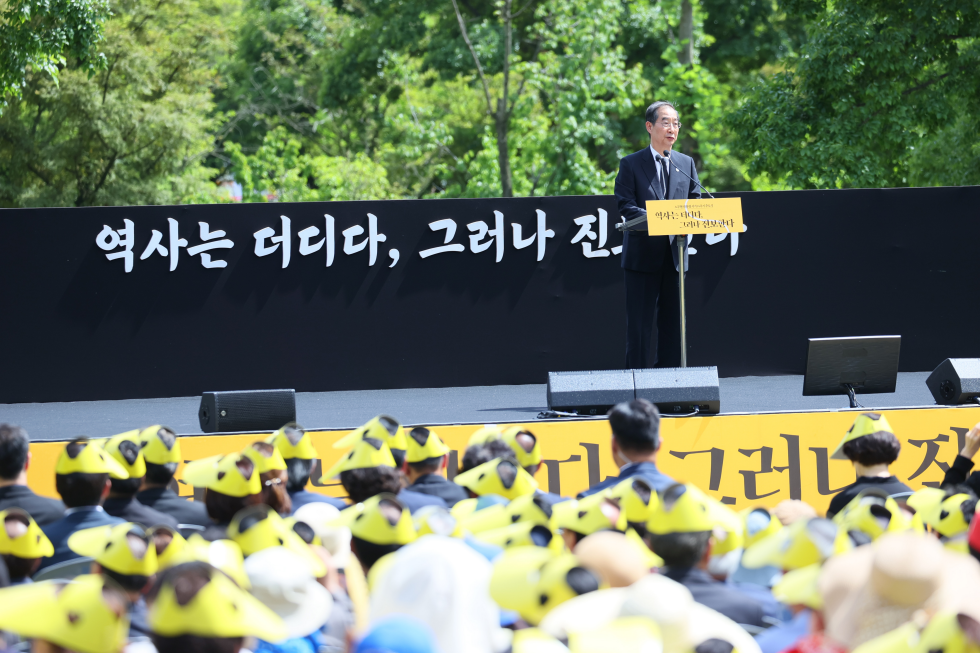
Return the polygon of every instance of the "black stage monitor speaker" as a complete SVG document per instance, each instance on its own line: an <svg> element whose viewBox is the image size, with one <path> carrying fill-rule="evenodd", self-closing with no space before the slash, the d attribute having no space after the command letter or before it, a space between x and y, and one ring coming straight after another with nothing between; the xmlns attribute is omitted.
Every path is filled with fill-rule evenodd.
<svg viewBox="0 0 980 653"><path fill-rule="evenodd" d="M901 336L870 336L861 337L811 338L809 343L802 396L843 394L849 396L851 409L858 407L855 394L894 393L896 388L901 340Z"/></svg>
<svg viewBox="0 0 980 653"><path fill-rule="evenodd" d="M635 396L649 401L657 406L662 415L668 416L672 414L708 413L717 414L720 410L720 388L717 367L658 368L633 371L635 386Z"/></svg>
<svg viewBox="0 0 980 653"><path fill-rule="evenodd" d="M201 430L207 433L222 432L275 430L290 422L296 422L295 391L291 389L279 389L277 390L265 390L206 392L202 394L199 416Z"/></svg>
<svg viewBox="0 0 980 653"><path fill-rule="evenodd" d="M644 398L658 406L662 414L718 413L720 409L720 393L717 367L692 367L688 368L665 368L638 370L583 371L579 372L550 372L548 382L548 405L550 409L586 415L604 414L615 404L637 398Z"/></svg>
<svg viewBox="0 0 980 653"><path fill-rule="evenodd" d="M609 370L600 371L549 372L547 390L548 405L550 409L586 415L604 414L615 404L635 398L633 374L631 370Z"/></svg>
<svg viewBox="0 0 980 653"><path fill-rule="evenodd" d="M945 405L955 405L971 403L980 403L980 359L945 359L930 375L925 382L938 404Z"/></svg>

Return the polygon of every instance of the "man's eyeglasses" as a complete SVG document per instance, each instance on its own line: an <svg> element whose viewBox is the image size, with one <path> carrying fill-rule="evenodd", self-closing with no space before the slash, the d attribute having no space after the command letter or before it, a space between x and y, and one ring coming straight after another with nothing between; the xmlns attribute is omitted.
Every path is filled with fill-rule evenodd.
<svg viewBox="0 0 980 653"><path fill-rule="evenodd" d="M676 130L680 129L682 125L679 121L675 121L662 120L658 123L665 129L672 127Z"/></svg>

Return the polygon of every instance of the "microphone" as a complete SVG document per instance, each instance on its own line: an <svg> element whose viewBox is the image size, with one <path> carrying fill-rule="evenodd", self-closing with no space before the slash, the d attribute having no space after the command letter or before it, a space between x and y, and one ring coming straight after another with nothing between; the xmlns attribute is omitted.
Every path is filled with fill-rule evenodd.
<svg viewBox="0 0 980 653"><path fill-rule="evenodd" d="M662 158L658 153L657 158L658 162L662 159L667 161L674 167L676 171L680 172L683 174L700 187L707 195L713 199L715 199L707 189L703 187L700 182L687 173L681 170L675 165L673 165L669 155L669 150L665 150Z"/></svg>

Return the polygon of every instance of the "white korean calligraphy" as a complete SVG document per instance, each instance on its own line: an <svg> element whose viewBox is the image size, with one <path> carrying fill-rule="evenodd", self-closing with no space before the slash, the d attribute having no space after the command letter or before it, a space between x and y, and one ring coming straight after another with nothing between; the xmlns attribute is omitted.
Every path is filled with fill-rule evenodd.
<svg viewBox="0 0 980 653"><path fill-rule="evenodd" d="M495 262L499 263L503 259L504 249L504 217L501 212L494 210L495 224L494 230L489 228L485 221L476 221L467 225L468 230L474 234L469 236L471 253L480 253L487 250L491 245L496 244L496 257ZM485 242L480 242L489 235L491 237Z"/></svg>
<svg viewBox="0 0 980 653"><path fill-rule="evenodd" d="M512 223L514 247L519 250L529 246L537 240L537 261L542 261L546 250L546 243L547 239L555 237L555 232L546 227L546 213L539 209L536 212L537 227L536 232L526 238L522 238L522 225L516 223Z"/></svg>
<svg viewBox="0 0 980 653"><path fill-rule="evenodd" d="M298 232L300 243L298 250L301 255L306 256L319 251L326 245L326 267L331 267L334 261L335 253L335 221L334 217L324 213L325 223L325 236L315 243L311 243L311 240L319 235L320 231L318 227L312 226L308 227Z"/></svg>
<svg viewBox="0 0 980 653"><path fill-rule="evenodd" d="M275 235L275 230L271 227L266 227L254 233L255 243L254 251L257 256L262 257L270 255L282 247L282 263L281 267L284 269L288 267L290 261L291 243L290 233L291 225L291 220L285 215L281 216L282 233L279 236ZM271 245L266 244L267 240L275 244Z"/></svg>
<svg viewBox="0 0 980 653"><path fill-rule="evenodd" d="M96 243L99 248L110 253L105 255L108 260L124 259L124 270L127 274L133 270L133 255L132 250L135 236L134 223L128 219L123 219L124 227L116 232L106 224L96 238ZM123 250L116 252L112 251L121 246Z"/></svg>
<svg viewBox="0 0 980 653"><path fill-rule="evenodd" d="M582 216L574 219L574 223L579 225L579 230L571 240L571 244L582 243L583 255L587 258L604 258L610 256L610 250L604 249L608 238L607 212L603 209L598 209L598 218L593 215ZM622 250L622 245L611 248L611 255L619 255ZM592 227L596 223L599 231L598 237ZM592 243L598 238L597 249L593 250Z"/></svg>
<svg viewBox="0 0 980 653"><path fill-rule="evenodd" d="M424 250L419 253L420 257L424 259L437 254L451 252L461 252L465 251L465 247L461 244L451 244L457 230L457 226L454 220L447 218L428 223L430 230L434 232L445 230L444 244L441 246Z"/></svg>

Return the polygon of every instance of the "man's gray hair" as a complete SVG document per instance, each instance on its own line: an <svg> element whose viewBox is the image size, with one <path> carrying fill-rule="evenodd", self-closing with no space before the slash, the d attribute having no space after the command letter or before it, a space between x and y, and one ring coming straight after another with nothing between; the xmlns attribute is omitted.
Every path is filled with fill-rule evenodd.
<svg viewBox="0 0 980 653"><path fill-rule="evenodd" d="M655 123L658 118L658 110L665 106L675 110L676 113L677 111L676 107L671 102L665 101L656 101L646 109L645 120L647 122Z"/></svg>

